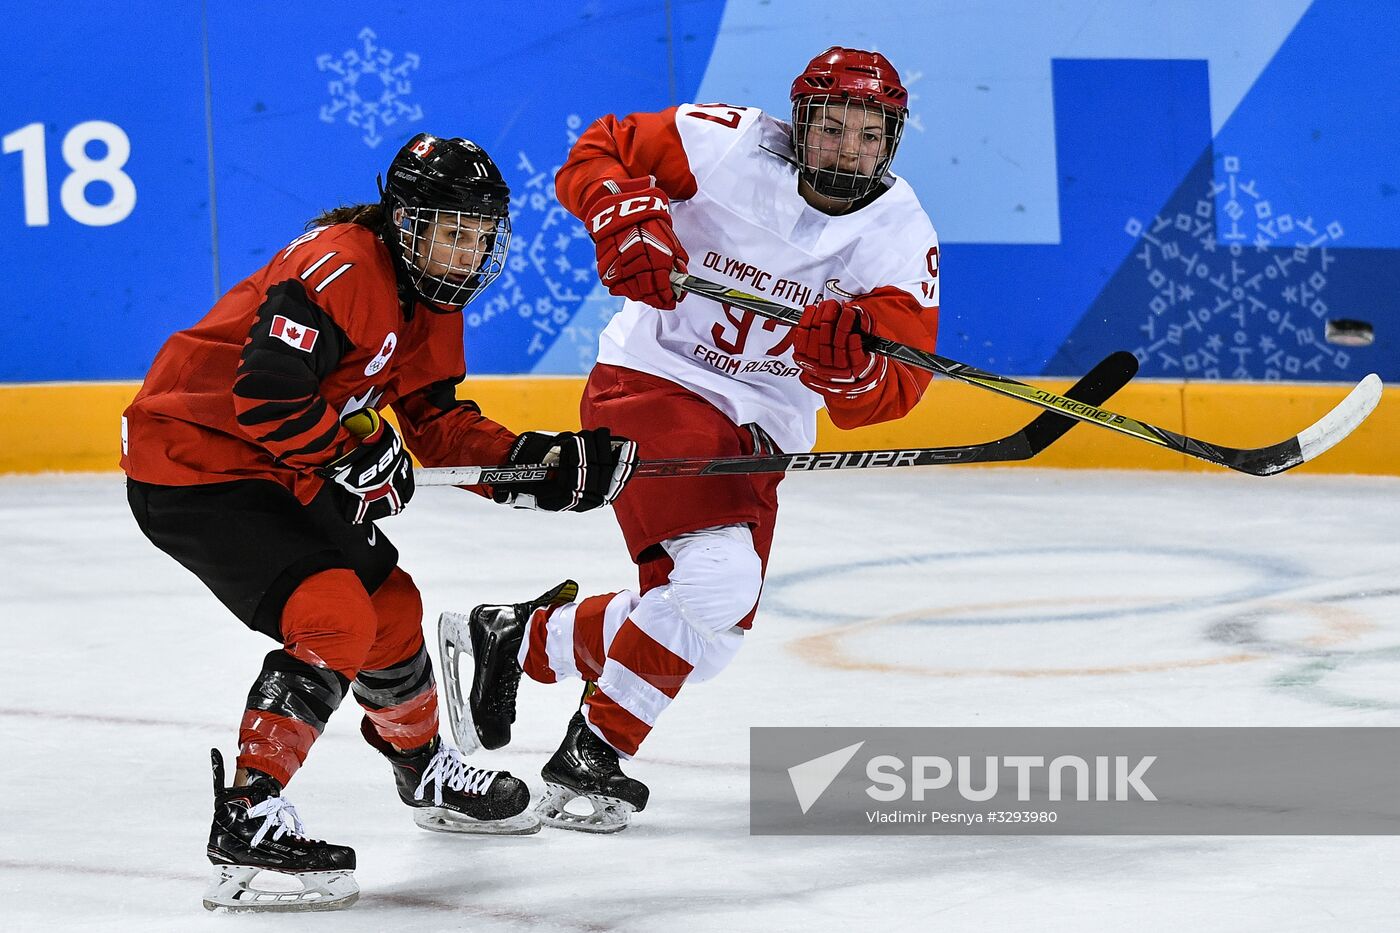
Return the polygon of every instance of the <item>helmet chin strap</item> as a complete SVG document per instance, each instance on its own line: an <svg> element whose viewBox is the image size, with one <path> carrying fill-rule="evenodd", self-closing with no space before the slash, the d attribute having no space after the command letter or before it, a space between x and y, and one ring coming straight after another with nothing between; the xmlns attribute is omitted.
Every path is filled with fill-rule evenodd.
<svg viewBox="0 0 1400 933"><path fill-rule="evenodd" d="M480 290L480 284L473 286L468 283L470 289L462 296L463 300L459 303L448 303L439 299L433 294L427 294L415 286L419 298L433 313L446 314L459 312ZM444 281L428 274L419 268L420 284L428 284L441 285ZM471 279L479 281L479 276L473 275Z"/></svg>
<svg viewBox="0 0 1400 933"><path fill-rule="evenodd" d="M866 176L852 176L852 172L842 173L829 169L804 169L803 173L808 182L817 193L830 199L851 202L859 201L879 187L879 180L872 185L859 183Z"/></svg>
<svg viewBox="0 0 1400 933"><path fill-rule="evenodd" d="M765 144L760 144L760 148L784 161L796 169L800 180L805 181L816 194L833 201L840 201L848 207L853 207L873 199L884 190L884 176L868 191L861 192L847 189L841 193L831 193L831 188L819 183L818 175L823 172L835 173L830 170L809 169L797 159L795 153L790 149L781 149Z"/></svg>
<svg viewBox="0 0 1400 933"><path fill-rule="evenodd" d="M792 146L799 172L815 194L834 202L842 202L849 209L855 209L877 198L884 189L884 182L903 128L903 115L880 102L835 95L806 95L794 99L791 124ZM868 173L857 170L858 166L874 156ZM877 155L869 150L876 143L882 151ZM839 167L843 162L851 167Z"/></svg>

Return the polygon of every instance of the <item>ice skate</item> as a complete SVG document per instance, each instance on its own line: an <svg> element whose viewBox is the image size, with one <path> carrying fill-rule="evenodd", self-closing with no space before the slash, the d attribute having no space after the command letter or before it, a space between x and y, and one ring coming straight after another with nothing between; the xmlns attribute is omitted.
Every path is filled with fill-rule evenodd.
<svg viewBox="0 0 1400 933"><path fill-rule="evenodd" d="M646 785L621 773L617 752L590 730L585 721L583 711L578 711L572 718L560 747L541 770L547 788L536 810L543 823L552 827L595 833L616 833L628 827L633 812L644 810L650 793ZM591 807L591 812L579 812L580 805Z"/></svg>
<svg viewBox="0 0 1400 933"><path fill-rule="evenodd" d="M418 751L400 752L380 737L367 717L362 722L362 733L368 742L388 758L392 765L400 799L414 809L414 821L419 827L436 832L510 835L525 835L540 831L540 819L529 809L530 791L525 783L507 772L481 769L467 765L461 753L438 737Z"/></svg>
<svg viewBox="0 0 1400 933"><path fill-rule="evenodd" d="M341 909L355 903L360 893L352 874L356 864L354 849L307 838L301 821L276 780L264 774L243 787L225 787L223 758L217 749L211 750L214 779L215 807L207 855L218 871L202 898L205 909L239 911L296 911ZM266 872L275 873L270 877L257 877Z"/></svg>
<svg viewBox="0 0 1400 933"><path fill-rule="evenodd" d="M567 580L532 601L510 605L479 605L467 616L460 613L443 613L439 621L439 640L450 722L458 747L468 754L479 747L498 749L509 743L516 714L516 695L522 672L518 659L525 625L536 610L570 603L577 597L578 584ZM472 658L472 682L467 698L463 699L461 670L464 653Z"/></svg>

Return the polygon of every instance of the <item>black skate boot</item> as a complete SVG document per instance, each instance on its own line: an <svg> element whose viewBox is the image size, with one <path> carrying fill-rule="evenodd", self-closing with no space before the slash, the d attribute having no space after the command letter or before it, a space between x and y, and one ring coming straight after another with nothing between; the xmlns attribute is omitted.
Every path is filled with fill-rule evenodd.
<svg viewBox="0 0 1400 933"><path fill-rule="evenodd" d="M465 621L460 613L444 613L440 618L440 645L445 669L450 719L455 737L462 748L471 751L477 744L489 750L501 748L510 742L512 725L516 716L516 695L522 672L518 658L525 627L534 611L570 603L578 596L578 584L567 580L533 600L518 604L476 606ZM462 702L459 667L463 649L471 654L473 669L472 682L466 704ZM470 721L470 729L462 728L466 721Z"/></svg>
<svg viewBox="0 0 1400 933"><path fill-rule="evenodd" d="M364 717L361 730L366 740L390 761L401 800L414 809L414 822L422 828L442 832L512 835L532 834L539 831L541 820L529 809L530 793L527 785L507 772L478 769L467 764L459 751L437 737L420 749L401 752L380 737L369 719Z"/></svg>
<svg viewBox="0 0 1400 933"><path fill-rule="evenodd" d="M218 872L203 896L203 905L208 910L268 911L334 910L352 905L360 893L352 874L356 866L354 849L307 838L295 808L283 798L281 785L270 776L251 771L254 780L244 787L224 787L224 764L220 752L214 748L211 752L214 780L215 806L207 853ZM278 872L300 886L297 891L289 884L271 888L252 888L251 880L263 871Z"/></svg>
<svg viewBox="0 0 1400 933"><path fill-rule="evenodd" d="M650 793L645 784L621 773L618 752L591 731L585 721L583 711L578 711L571 719L563 742L541 771L547 791L536 809L543 823L554 827L596 833L614 833L626 828L633 812L644 810ZM592 805L593 813L585 815L567 811L566 806L577 797L585 799Z"/></svg>

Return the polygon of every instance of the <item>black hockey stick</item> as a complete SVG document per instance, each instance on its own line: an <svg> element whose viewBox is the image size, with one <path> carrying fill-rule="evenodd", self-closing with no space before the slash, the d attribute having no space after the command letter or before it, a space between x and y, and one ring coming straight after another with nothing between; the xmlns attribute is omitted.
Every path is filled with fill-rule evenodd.
<svg viewBox="0 0 1400 933"><path fill-rule="evenodd" d="M1020 430L999 439L983 443L958 446L746 456L726 458L663 459L638 462L632 478L749 474L777 472L817 471L1019 461L1030 459L1054 443L1079 422L1055 411L1046 411ZM418 468L414 473L416 486L448 485L503 484L536 480L547 475L548 467L537 465L518 466ZM1099 405L1128 383L1137 372L1138 362L1130 352L1118 351L1105 358L1068 390L1066 396L1084 404Z"/></svg>
<svg viewBox="0 0 1400 933"><path fill-rule="evenodd" d="M1032 386L884 338L866 336L865 345L869 349L915 367L973 385L1124 434L1137 439L1241 472L1262 477L1279 473L1316 458L1350 434L1370 414L1380 400L1383 385L1375 373L1365 376L1345 399L1313 425L1294 436L1268 446L1244 449L1211 444ZM672 282L677 290L692 293L795 326L802 319L800 310L682 273L672 272Z"/></svg>

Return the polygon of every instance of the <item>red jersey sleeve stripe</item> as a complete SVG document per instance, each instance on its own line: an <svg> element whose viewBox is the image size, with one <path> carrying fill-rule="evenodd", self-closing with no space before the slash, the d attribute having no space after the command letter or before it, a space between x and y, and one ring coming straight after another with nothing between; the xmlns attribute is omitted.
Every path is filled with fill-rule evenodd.
<svg viewBox="0 0 1400 933"><path fill-rule="evenodd" d="M900 419L920 401L932 378L930 373L890 359L884 377L870 390L850 398L836 393L822 393L828 412L837 428L846 429ZM854 300L870 314L877 335L930 352L935 349L938 326L938 308L924 308L911 294L892 286L883 286Z"/></svg>
<svg viewBox="0 0 1400 933"><path fill-rule="evenodd" d="M620 120L610 114L597 120L580 136L555 178L558 200L575 216L582 217L584 206L604 180L654 176L658 187L672 200L684 200L694 196L697 186L676 123L677 108L673 107L657 113L636 113Z"/></svg>

